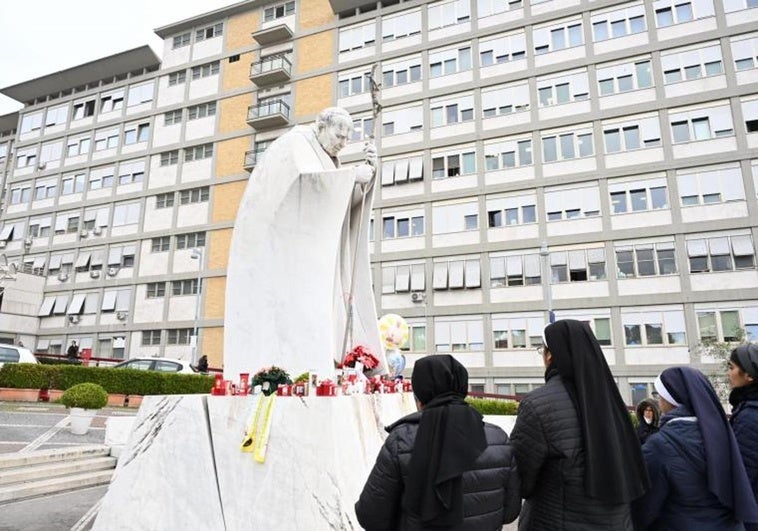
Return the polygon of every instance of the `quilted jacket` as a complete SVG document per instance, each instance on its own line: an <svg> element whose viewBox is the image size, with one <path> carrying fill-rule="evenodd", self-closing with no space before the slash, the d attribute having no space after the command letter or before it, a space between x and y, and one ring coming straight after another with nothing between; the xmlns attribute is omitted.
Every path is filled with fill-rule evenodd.
<svg viewBox="0 0 758 531"><path fill-rule="evenodd" d="M740 404L732 413L731 422L743 459L747 473L757 500L758 500L758 401L747 401ZM746 529L750 531L758 531L758 524L746 524Z"/></svg>

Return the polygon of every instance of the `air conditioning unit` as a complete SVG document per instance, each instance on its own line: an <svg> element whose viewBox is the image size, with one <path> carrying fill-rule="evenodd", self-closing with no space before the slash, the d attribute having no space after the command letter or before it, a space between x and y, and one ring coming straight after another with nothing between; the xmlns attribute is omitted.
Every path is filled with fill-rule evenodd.
<svg viewBox="0 0 758 531"><path fill-rule="evenodd" d="M24 241L24 245L29 247L32 245L33 241L32 237L26 237Z"/></svg>
<svg viewBox="0 0 758 531"><path fill-rule="evenodd" d="M60 272L57 276L57 278L60 282L64 282L68 280L69 276L68 273L64 272Z"/></svg>
<svg viewBox="0 0 758 531"><path fill-rule="evenodd" d="M415 303L420 303L425 301L425 293L421 292L415 292L411 293L411 301Z"/></svg>
<svg viewBox="0 0 758 531"><path fill-rule="evenodd" d="M5 240L0 240L0 249L2 249L6 248L7 244L7 241Z"/></svg>
<svg viewBox="0 0 758 531"><path fill-rule="evenodd" d="M90 276L92 279L96 279L100 277L100 271L98 270L91 270L90 272Z"/></svg>
<svg viewBox="0 0 758 531"><path fill-rule="evenodd" d="M116 312L116 318L121 321L127 320L126 319L128 314L124 311L120 311Z"/></svg>
<svg viewBox="0 0 758 531"><path fill-rule="evenodd" d="M107 275L112 277L116 275L118 272L118 268L114 267L109 267L107 270Z"/></svg>
<svg viewBox="0 0 758 531"><path fill-rule="evenodd" d="M79 323L80 319L80 316L76 314L72 314L68 316L68 319L70 323L75 324Z"/></svg>
<svg viewBox="0 0 758 531"><path fill-rule="evenodd" d="M92 231L93 235L94 235L98 236L102 234L102 228L98 226L95 226Z"/></svg>
<svg viewBox="0 0 758 531"><path fill-rule="evenodd" d="M88 230L86 229L82 229L80 232L80 237L83 238L87 238L89 234Z"/></svg>
<svg viewBox="0 0 758 531"><path fill-rule="evenodd" d="M38 169L40 170L44 170L46 167L46 163L44 162L38 164Z"/></svg>

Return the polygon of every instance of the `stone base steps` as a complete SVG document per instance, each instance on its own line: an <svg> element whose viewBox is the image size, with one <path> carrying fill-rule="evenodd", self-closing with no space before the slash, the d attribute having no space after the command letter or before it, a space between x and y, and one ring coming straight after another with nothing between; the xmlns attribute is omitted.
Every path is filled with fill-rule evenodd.
<svg viewBox="0 0 758 531"><path fill-rule="evenodd" d="M90 445L78 447L44 450L32 452L0 455L0 504L31 497L110 483L116 464L116 458L109 456L109 447L100 445Z"/></svg>

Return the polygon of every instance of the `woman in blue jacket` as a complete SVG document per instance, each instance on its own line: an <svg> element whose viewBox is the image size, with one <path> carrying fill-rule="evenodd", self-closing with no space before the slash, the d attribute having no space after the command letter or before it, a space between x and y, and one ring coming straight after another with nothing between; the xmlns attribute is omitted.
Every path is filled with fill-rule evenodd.
<svg viewBox="0 0 758 531"><path fill-rule="evenodd" d="M758 501L758 344L745 344L738 347L732 351L728 366L728 377L732 390L729 399L732 409L731 422L734 432L756 500ZM758 524L749 524L745 527L750 531L758 531Z"/></svg>
<svg viewBox="0 0 758 531"><path fill-rule="evenodd" d="M734 435L719 400L707 379L701 372L689 367L673 367L662 372L655 383L662 415L660 431L650 437L642 448L651 482L651 489L633 505L636 529L698 531L740 531L745 529L744 522L758 521L758 510Z"/></svg>

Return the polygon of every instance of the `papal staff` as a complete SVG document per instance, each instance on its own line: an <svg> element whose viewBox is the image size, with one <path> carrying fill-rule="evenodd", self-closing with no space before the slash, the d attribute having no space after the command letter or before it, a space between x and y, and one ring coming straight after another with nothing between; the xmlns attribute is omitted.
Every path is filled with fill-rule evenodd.
<svg viewBox="0 0 758 531"><path fill-rule="evenodd" d="M358 252L355 252L352 258L350 284L346 302L346 323L341 354L341 365L343 364L347 353L348 344L352 345L353 335L354 290ZM372 121L373 129L368 139L373 143L377 136L379 124L379 115L382 109L380 97L381 84L376 82L376 74L378 70L378 63L373 63L369 77L372 105ZM366 198L373 188L380 167L378 155L374 165L374 175L368 182L360 184L361 202L358 223L358 230L356 234L356 245L352 248L357 249L363 232L364 211L366 206ZM349 212L348 218L353 215Z"/></svg>

